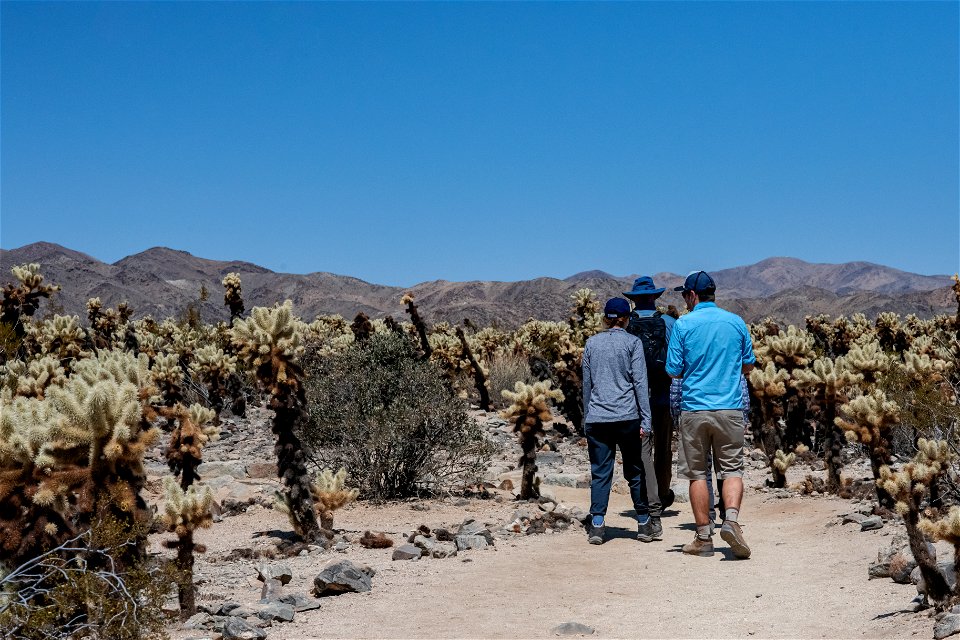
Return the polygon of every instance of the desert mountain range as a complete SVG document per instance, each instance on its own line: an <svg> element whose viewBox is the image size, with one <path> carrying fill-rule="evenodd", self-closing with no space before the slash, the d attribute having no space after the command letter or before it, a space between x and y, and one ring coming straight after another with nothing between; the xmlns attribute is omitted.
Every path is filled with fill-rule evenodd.
<svg viewBox="0 0 960 640"><path fill-rule="evenodd" d="M0 268L7 283L12 265L40 262L46 281L61 285L64 289L40 310L79 315L85 321L85 300L99 296L109 307L126 300L135 311L135 317L149 314L156 318L181 315L190 303L198 304L201 286L208 290L210 297L199 305L204 321L227 320L220 281L229 272L240 273L246 307L269 306L290 298L298 315L308 320L319 314L339 314L351 320L361 310L374 318L389 315L406 320L400 298L406 290L413 293L426 320L460 322L466 317L479 325L517 326L529 318L563 320L569 315L570 295L583 286L592 289L602 301L630 289L635 275L619 277L600 271L582 272L564 279L544 278L513 282L451 282L437 279L407 288L376 285L352 277L322 272L301 275L275 272L249 262L209 260L166 247L152 248L110 264L53 243L39 242L0 252ZM918 275L871 263L815 264L792 258L775 257L750 265L711 272L718 285L717 303L753 322L769 316L786 323L802 323L805 315L823 313L833 316L861 312L872 318L882 310L928 317L940 313L956 313L956 306L948 275ZM660 302L682 306L680 296L669 289L682 283L684 276L671 273L653 274L657 285L668 287Z"/></svg>

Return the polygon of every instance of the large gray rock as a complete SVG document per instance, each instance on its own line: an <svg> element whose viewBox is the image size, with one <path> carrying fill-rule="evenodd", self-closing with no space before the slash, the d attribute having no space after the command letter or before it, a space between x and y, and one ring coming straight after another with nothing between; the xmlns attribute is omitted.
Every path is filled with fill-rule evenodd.
<svg viewBox="0 0 960 640"><path fill-rule="evenodd" d="M262 582L272 579L278 580L283 585L288 584L292 579L292 571L289 565L284 562L275 562L277 563L262 564L257 567L257 579Z"/></svg>
<svg viewBox="0 0 960 640"><path fill-rule="evenodd" d="M394 549L392 556L392 560L416 560L420 558L422 554L421 548L413 544L404 544Z"/></svg>
<svg viewBox="0 0 960 640"><path fill-rule="evenodd" d="M277 602L272 602L265 605L257 612L257 616L263 620L273 622L291 622L294 618L295 612L294 607L288 604Z"/></svg>
<svg viewBox="0 0 960 640"><path fill-rule="evenodd" d="M337 560L328 565L314 578L314 594L321 597L351 592L369 592L372 587L372 578L375 572L369 567L355 564L348 560Z"/></svg>
<svg viewBox="0 0 960 640"><path fill-rule="evenodd" d="M861 527L861 531L865 531L876 530L880 529L884 526L882 518L879 516L871 516L866 518L860 523Z"/></svg>
<svg viewBox="0 0 960 640"><path fill-rule="evenodd" d="M478 535L457 535L455 538L455 543L458 550L461 551L473 549L485 549L491 545L484 536Z"/></svg>
<svg viewBox="0 0 960 640"><path fill-rule="evenodd" d="M293 607L296 613L318 609L322 606L320 600L297 593L293 594L286 594L280 597L279 601L289 605Z"/></svg>
<svg viewBox="0 0 960 640"><path fill-rule="evenodd" d="M242 619L237 617L229 617L224 624L222 632L223 636L223 640L265 640L268 634L261 629L253 626Z"/></svg>
<svg viewBox="0 0 960 640"><path fill-rule="evenodd" d="M954 569L953 562L948 560L938 563L937 567L944 576L950 589L953 589L956 583L956 577ZM922 575L919 565L912 570L910 577L910 581L916 585L917 592L921 594L926 594L926 585Z"/></svg>
<svg viewBox="0 0 960 640"><path fill-rule="evenodd" d="M936 624L934 628L934 639L939 640L960 633L960 615L949 613L941 618Z"/></svg>
<svg viewBox="0 0 960 640"><path fill-rule="evenodd" d="M418 535L413 539L413 544L421 550L424 556L430 556L434 547L438 543L431 537L422 535Z"/></svg>
<svg viewBox="0 0 960 640"><path fill-rule="evenodd" d="M489 545L493 545L494 541L492 533L485 525L473 519L465 519L458 529L457 533L457 537L462 536L468 536L475 535L483 537Z"/></svg>

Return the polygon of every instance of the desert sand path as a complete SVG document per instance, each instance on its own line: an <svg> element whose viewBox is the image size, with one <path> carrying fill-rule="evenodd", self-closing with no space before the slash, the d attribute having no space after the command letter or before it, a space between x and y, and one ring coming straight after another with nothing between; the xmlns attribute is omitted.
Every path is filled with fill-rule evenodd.
<svg viewBox="0 0 960 640"><path fill-rule="evenodd" d="M320 610L298 614L292 623L271 627L270 638L546 638L559 623L575 621L596 629L595 637L650 638L856 638L931 637L933 621L925 615L905 611L916 588L886 580L867 580L867 565L894 532L890 529L862 533L856 525L839 525L837 516L850 510L850 502L826 497L780 499L748 489L743 518L745 534L754 552L750 561L734 560L719 537L714 558L686 557L678 549L691 538L689 504L676 504L673 517L664 518L664 540L644 545L634 539L627 496L613 494L607 532L613 538L601 546L589 546L581 530L499 540L494 549L471 551L447 560L390 561L390 550L365 550L354 544L346 555L329 553L289 559L295 575L291 588L306 591L323 565L333 558L348 558L377 568L373 592L326 598ZM430 526L455 523L467 517L501 524L510 520L511 503L475 500L464 506L432 502L429 511L413 511L409 503L377 507L362 503L338 512L337 526L352 532L379 528L400 536L422 522ZM286 527L279 515L267 509L229 519L206 533L211 559L233 546L250 546L249 531ZM254 601L259 593L253 566L233 565L238 577L223 588L218 565L201 562L200 569L210 580L205 592L217 587L239 601ZM588 489L549 488L565 503L588 505ZM178 631L178 639L198 634Z"/></svg>

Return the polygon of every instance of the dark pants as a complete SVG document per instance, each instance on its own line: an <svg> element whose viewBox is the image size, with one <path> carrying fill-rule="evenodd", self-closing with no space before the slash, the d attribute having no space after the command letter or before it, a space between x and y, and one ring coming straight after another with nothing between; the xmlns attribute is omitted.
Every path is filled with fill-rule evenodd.
<svg viewBox="0 0 960 640"><path fill-rule="evenodd" d="M640 516L649 514L649 508L641 442L640 419L624 421L597 423L586 423L585 428L591 465L591 503L590 514L594 516L604 516L607 510L616 458L616 449L619 445L622 456L623 475L628 484L636 512Z"/></svg>
<svg viewBox="0 0 960 640"><path fill-rule="evenodd" d="M672 446L674 434L674 423L670 413L669 404L651 404L652 427L654 432L653 453L653 463L657 483L658 495L661 500L667 496L671 488L672 478Z"/></svg>

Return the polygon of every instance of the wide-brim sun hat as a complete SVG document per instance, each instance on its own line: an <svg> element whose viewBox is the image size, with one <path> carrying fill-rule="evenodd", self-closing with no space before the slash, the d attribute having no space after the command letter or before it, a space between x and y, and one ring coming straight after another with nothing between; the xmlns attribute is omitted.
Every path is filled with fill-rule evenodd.
<svg viewBox="0 0 960 640"><path fill-rule="evenodd" d="M657 288L654 283L653 279L649 276L641 276L634 281L632 290L628 292L624 292L624 296L636 296L647 295L660 296L665 290L665 288Z"/></svg>

